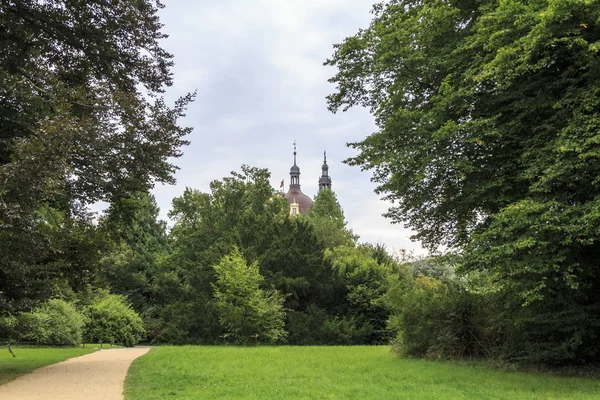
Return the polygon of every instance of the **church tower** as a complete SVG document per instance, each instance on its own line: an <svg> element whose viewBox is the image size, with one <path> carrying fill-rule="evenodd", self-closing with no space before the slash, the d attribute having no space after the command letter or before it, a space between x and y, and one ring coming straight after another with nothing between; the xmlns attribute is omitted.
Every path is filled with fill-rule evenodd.
<svg viewBox="0 0 600 400"><path fill-rule="evenodd" d="M328 167L326 159L326 153L324 150L324 162L322 166L322 174L318 181L319 185L319 193L322 189L327 188L331 190L332 181L330 176L328 174Z"/></svg>
<svg viewBox="0 0 600 400"><path fill-rule="evenodd" d="M300 169L296 163L296 144L294 141L294 163L290 170L290 184L289 189L285 196L290 206L290 214L304 213L308 211L312 204L312 200L300 190Z"/></svg>
<svg viewBox="0 0 600 400"><path fill-rule="evenodd" d="M296 144L294 141L294 150L293 154L294 158L294 163L290 170L290 190L292 187L296 187L300 188L300 182L299 184L300 174L300 170L296 163L296 154L297 156L296 148Z"/></svg>

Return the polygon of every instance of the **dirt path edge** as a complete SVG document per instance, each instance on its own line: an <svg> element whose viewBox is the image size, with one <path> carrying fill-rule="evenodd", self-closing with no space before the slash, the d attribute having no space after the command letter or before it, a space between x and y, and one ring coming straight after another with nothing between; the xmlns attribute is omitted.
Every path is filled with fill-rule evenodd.
<svg viewBox="0 0 600 400"><path fill-rule="evenodd" d="M132 362L149 351L151 347L134 347L136 348L106 349L40 368L32 372L0 386L0 400L45 400L50 399L73 400L118 400L123 399L124 382L129 368Z"/></svg>

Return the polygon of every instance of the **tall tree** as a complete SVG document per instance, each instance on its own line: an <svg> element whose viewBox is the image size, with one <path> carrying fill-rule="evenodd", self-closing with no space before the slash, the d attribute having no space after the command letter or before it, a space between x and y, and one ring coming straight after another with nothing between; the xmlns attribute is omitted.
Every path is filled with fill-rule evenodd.
<svg viewBox="0 0 600 400"><path fill-rule="evenodd" d="M375 116L379 130L361 142L352 144L361 153L347 162L373 171L378 190L396 204L386 214L395 222L405 222L416 231L415 237L431 248L443 245L465 251L467 268L491 270L490 280L517 304L508 305L506 317L524 316L515 326L525 327L522 333L511 332L521 355L533 352L548 360L580 360L600 357L593 344L600 335L597 292L600 287L597 251L600 240L600 182L597 178L600 173L600 57L600 3L589 1L538 0L525 2L517 0L424 0L394 0L374 6L372 25L336 46L334 56L326 62L340 70L331 80L338 88L328 99L332 112L357 105L369 107Z"/></svg>
<svg viewBox="0 0 600 400"><path fill-rule="evenodd" d="M21 226L5 226L0 229L0 241L2 250L0 254L0 314L10 313L21 310L30 310L35 307L37 302L44 300L67 289L81 289L94 281L94 273L102 251L108 249L104 234L92 222L91 217L71 218L65 212L49 207L43 207L38 211L32 224L25 229Z"/></svg>
<svg viewBox="0 0 600 400"><path fill-rule="evenodd" d="M112 293L126 295L136 311L141 312L143 308L151 302L153 297L152 281L159 268L159 264L168 252L167 242L166 223L158 219L159 210L153 195L143 192L137 192L125 197L121 198L111 204L103 216L100 225L109 238L112 245L101 260L98 273L101 283L110 287Z"/></svg>
<svg viewBox="0 0 600 400"><path fill-rule="evenodd" d="M172 56L160 47L159 41L164 38L157 14L160 4L147 0L142 1L120 0L115 2L66 0L36 1L7 1L0 2L0 36L4 49L0 56L0 98L1 154L3 206L9 210L14 201L22 208L29 202L50 197L48 191L59 190L61 204L107 200L119 195L127 185L150 186L154 181L171 182L175 167L167 158L181 155L179 148L186 143L182 138L191 129L178 126L176 122L193 96L188 95L178 100L174 108L169 108L159 94L172 84L171 72Z"/></svg>
<svg viewBox="0 0 600 400"><path fill-rule="evenodd" d="M308 216L316 234L324 243L326 247L332 249L336 247L345 245L352 246L358 238L352 231L346 227L347 223L342 210L337 200L336 194L330 188L323 188L317 195L309 211Z"/></svg>
<svg viewBox="0 0 600 400"><path fill-rule="evenodd" d="M33 281L44 281L46 263L42 254L55 251L55 243L36 227L45 220L38 212L46 204L83 223L86 219L85 211L88 204L101 200L110 202L131 191L148 189L156 182L172 182L175 167L169 159L180 156L180 146L187 144L183 138L191 129L177 125L193 95L185 95L170 108L160 95L171 83L172 56L159 46L164 37L157 13L162 4L148 0L89 1L69 0L1 0L0 5L0 186L0 236L8 249L0 253L0 282L12 281L24 287ZM0 302L8 304L18 299L9 296L3 286L0 290Z"/></svg>
<svg viewBox="0 0 600 400"><path fill-rule="evenodd" d="M188 187L183 194L173 200L173 207L169 214L175 223L169 234L171 252L162 263L153 288L155 308L155 315L150 317L156 321L149 333L160 339L202 343L214 343L224 333L217 320L217 310L212 288L217 279L214 267L236 245L252 265L269 245L274 223L287 215L287 202L275 193L269 183L269 173L266 169L253 168L243 165L240 172L232 172L231 176L212 181L209 192L205 193Z"/></svg>

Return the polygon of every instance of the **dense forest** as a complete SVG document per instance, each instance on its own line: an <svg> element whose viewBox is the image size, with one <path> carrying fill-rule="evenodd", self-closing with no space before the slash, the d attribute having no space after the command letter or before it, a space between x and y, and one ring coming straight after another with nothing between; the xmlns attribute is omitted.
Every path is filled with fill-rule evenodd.
<svg viewBox="0 0 600 400"><path fill-rule="evenodd" d="M395 204L386 216L415 230L415 238L431 249L446 248L445 255L416 260L393 257L381 244L363 244L348 228L334 191L321 190L308 214L290 217L287 201L269 185L268 170L246 166L226 177L216 177L205 193L191 187L171 202L171 227L158 219L159 211L151 194L155 183L171 183L190 128L179 124L195 94L185 94L169 107L162 94L172 83L173 56L161 48L160 4L150 1L0 0L0 289L0 339L59 344L102 343L293 344L391 344L398 354L434 358L482 357L504 361L553 365L596 363L600 360L600 275L598 268L600 237L600 57L600 5L594 1L518 0L391 0L374 6L371 25L337 45L327 65L337 67L331 80L337 88L327 99L331 112L363 105L374 114L378 130L353 146L359 153L346 162L372 171L378 192ZM102 200L110 205L100 216L90 212L90 206Z"/></svg>
<svg viewBox="0 0 600 400"><path fill-rule="evenodd" d="M44 315L48 316L48 324L59 324L56 316L60 315L65 327L82 325L83 339L90 341L123 341L120 336L111 337L110 325L119 325L123 309L129 310L128 329L132 320L146 329L135 326L131 335L136 338L155 343L206 343L373 344L388 343L392 337L387 325L390 310L385 300L389 277L405 269L380 246L357 245L355 235L348 230L334 192L328 189L320 192L307 215L290 216L288 202L270 187L267 170L243 166L241 171L211 183L209 193L188 189L174 200L169 215L175 224L167 231L165 222L157 219L159 211L152 196L144 192L136 192L113 203L90 228L85 237L96 245L84 250L88 253L85 275L70 283L61 277L49 278L46 284L53 288L52 299L31 311L19 312L4 319L4 336L52 343L53 327L44 325ZM53 217L40 222L40 227L67 234L64 213L46 208L45 213ZM77 239L62 236L64 241L73 241Z"/></svg>

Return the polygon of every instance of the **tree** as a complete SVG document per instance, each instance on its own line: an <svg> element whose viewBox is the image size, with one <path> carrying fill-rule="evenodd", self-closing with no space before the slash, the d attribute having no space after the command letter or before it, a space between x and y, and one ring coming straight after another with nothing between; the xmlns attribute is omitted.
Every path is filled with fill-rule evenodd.
<svg viewBox="0 0 600 400"><path fill-rule="evenodd" d="M345 245L352 246L358 238L352 231L346 227L347 223L345 220L343 212L337 200L335 193L330 188L323 188L317 195L309 211L308 216L317 236L323 241L326 247L332 249L336 247Z"/></svg>
<svg viewBox="0 0 600 400"><path fill-rule="evenodd" d="M390 264L378 263L369 253L369 248L341 246L325 252L326 259L330 262L335 273L341 277L347 291L346 298L348 307L347 314L356 318L356 323L363 325L362 333L363 337L358 339L364 344L387 343L390 338L390 332L386 329L389 311L384 299L387 290L388 278L392 270Z"/></svg>
<svg viewBox="0 0 600 400"><path fill-rule="evenodd" d="M286 297L286 308L296 311L304 311L312 304L325 309L329 312L335 313L344 301L344 288L343 284L324 259L325 244L316 234L314 227L307 219L296 217L288 217L274 223L270 231L270 240L268 246L262 254L259 260L260 269L268 284L273 286L282 292Z"/></svg>
<svg viewBox="0 0 600 400"><path fill-rule="evenodd" d="M388 193L388 199L399 203L387 214L396 222L407 222L417 230L417 238L434 247L440 244L460 245L469 240L471 233L489 223L490 217L510 204L529 196L556 197L573 202L595 197L588 190L578 193L577 188L594 188L595 163L575 162L593 156L598 98L592 94L598 83L596 50L599 26L592 22L599 11L599 5L583 2L564 3L558 0L540 0L524 4L520 1L484 2L430 0L422 2L396 0L374 7L375 17L370 27L337 46L335 54L326 64L338 66L340 72L330 80L338 85L338 90L328 98L331 111L358 105L370 106L380 130L361 142L352 144L361 153L349 163L375 169L374 180L380 184L377 192ZM580 178L575 182L567 178L573 176Z"/></svg>
<svg viewBox="0 0 600 400"><path fill-rule="evenodd" d="M38 213L43 207L50 206L79 223L89 222L86 205L102 200L110 202L132 191L149 189L157 182L171 183L176 168L169 158L181 156L180 147L187 143L183 138L191 129L177 125L193 95L184 95L170 108L160 95L171 83L172 56L159 46L163 37L157 13L162 4L144 0L92 1L60 0L40 1L36 0L0 1L0 40L4 49L0 55L0 238L9 246L0 255L0 278L2 282L20 279L17 285L26 286L35 279L42 282L52 273L44 259L45 253L57 253L53 239L38 232L37 226L44 219ZM4 295L2 311L21 308L29 300L26 294L15 294L18 298ZM14 270L25 270L20 278Z"/></svg>
<svg viewBox="0 0 600 400"><path fill-rule="evenodd" d="M0 227L0 241L3 245L0 254L0 314L34 309L38 303L61 293L65 288L81 289L94 280L95 269L100 259L100 255L107 247L104 235L93 223L90 215L85 215L78 218L72 218L65 212L47 206L41 208L32 217L31 226L26 228L21 225Z"/></svg>
<svg viewBox="0 0 600 400"><path fill-rule="evenodd" d="M173 207L169 214L175 223L169 234L169 248L151 278L152 303L144 312L144 318L151 340L158 341L211 344L221 342L224 336L231 342L271 341L253 330L257 323L241 317L255 312L260 300L246 305L245 294L227 294L219 283L223 278L214 266L227 261L227 265L244 262L244 267L236 266L241 283L251 279L241 272L258 267L258 275L248 275L259 280L258 288L268 293L274 288L286 311L283 315L288 342L296 344L330 344L381 343L380 332L386 316L379 318L375 328L367 321L376 313L361 313L349 303L347 280L331 268L331 263L323 258L327 246L342 243L354 249L355 239L346 228L342 213L332 192L323 190L314 203L315 210L308 216L290 217L286 200L269 185L269 171L243 166L241 171L211 182L209 193L187 188L182 195L173 200ZM130 253L117 252L114 257L105 259L118 271L132 266ZM381 264L388 264L385 249L373 250L382 260ZM362 303L368 303L369 291L362 291ZM242 259L231 260L234 247ZM362 274L355 277L358 287ZM119 272L119 276L135 276Z"/></svg>
<svg viewBox="0 0 600 400"><path fill-rule="evenodd" d="M600 358L594 344L600 335L597 292L600 287L596 251L600 242L599 183L600 164L596 160L600 154L600 57L600 6L597 2L550 0L423 1L394 0L374 6L372 25L336 46L334 56L325 64L337 66L339 71L331 80L338 88L327 100L332 111L359 105L371 108L379 130L361 142L350 145L361 153L347 162L374 171L373 180L379 184L377 191L396 204L386 214L395 222L404 222L416 231L415 237L431 248L445 245L464 253L466 270L490 270L490 279L504 295L507 317L524 317L515 324L523 330L509 334L520 356L530 352L546 362L578 362Z"/></svg>
<svg viewBox="0 0 600 400"><path fill-rule="evenodd" d="M239 172L232 172L230 176L210 182L210 192L204 193L195 189L187 188L182 195L173 200L173 207L169 214L175 223L169 234L169 254L162 261L152 283L153 307L145 315L145 322L153 327L151 331L156 340L172 340L195 343L214 343L222 340L223 329L219 323L212 285L217 279L214 267L236 245L251 265L266 251L273 239L275 224L288 215L287 203L283 197L274 192L269 182L269 172L264 169L254 168L244 165Z"/></svg>
<svg viewBox="0 0 600 400"><path fill-rule="evenodd" d="M158 219L159 209L154 198L151 194L143 192L136 192L127 197L120 198L111 204L104 214L100 221L100 226L109 237L113 247L104 252L98 272L100 284L107 285L113 293L126 295L136 311L140 312L153 298L153 292L151 285L154 276L158 271L160 261L164 258L168 251L166 228L166 223Z"/></svg>
<svg viewBox="0 0 600 400"><path fill-rule="evenodd" d="M234 248L230 254L222 258L220 263L214 266L217 276L217 280L213 285L216 302L219 314L219 320L226 332L225 339L234 343L247 344L261 342L272 343L282 341L287 336L284 328L285 312L283 308L283 297L275 290L263 290L260 286L264 279L260 274L257 262L248 265L238 249Z"/></svg>
<svg viewBox="0 0 600 400"><path fill-rule="evenodd" d="M160 47L159 42L164 36L157 15L158 8L150 0L138 1L123 0L109 4L101 1L81 2L69 0L29 1L4 1L0 7L3 22L0 34L7 48L2 53L0 76L2 90L0 114L2 129L3 153L1 159L5 208L10 207L12 199L22 207L29 201L35 209L35 200L48 198L48 191L61 191L60 204L67 205L71 202L87 203L115 198L130 184L146 189L154 181L171 182L175 167L167 158L180 156L179 148L186 143L182 138L191 129L179 127L176 122L193 96L188 95L178 100L171 110L158 95L171 83L172 56ZM153 104L147 101L141 90L156 100ZM17 184L19 193L14 193Z"/></svg>

